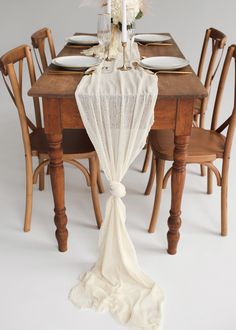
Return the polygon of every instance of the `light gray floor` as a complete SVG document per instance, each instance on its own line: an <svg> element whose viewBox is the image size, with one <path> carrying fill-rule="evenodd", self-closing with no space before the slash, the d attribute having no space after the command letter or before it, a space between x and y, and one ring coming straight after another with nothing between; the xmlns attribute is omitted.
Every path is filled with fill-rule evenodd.
<svg viewBox="0 0 236 330"><path fill-rule="evenodd" d="M47 178L45 192L39 192L36 186L34 192L34 202L31 233L22 232L24 209L24 162L19 130L14 112L7 109L8 115L2 117L0 135L1 144L0 199L1 206L0 241L0 329L5 330L65 330L122 329L108 314L101 314L91 311L78 311L67 299L70 288L76 283L80 274L90 268L96 260L98 232L96 228L89 190L80 172L74 168L66 166L66 204L67 208L69 236L69 249L67 253L58 253L54 235L53 208L49 178ZM235 195L235 157L232 157L230 176L231 180L229 192L229 235L226 239L219 236L220 210L220 198L219 189L215 186L214 195L206 195L206 180L199 176L198 166L189 166L183 203L183 222L178 252L177 256L169 256L166 252L167 217L170 203L170 187L163 192L158 230L155 234L148 234L147 229L154 195L146 197L142 194L149 175L140 173L144 151L132 165L124 181L127 187L127 195L124 200L127 206L127 227L134 243L141 266L164 290L166 295L166 302L164 310L164 330L234 330L236 326L235 308L236 304L236 227L235 214L236 210ZM103 211L108 192L100 197ZM14 137L9 134L14 131Z"/></svg>

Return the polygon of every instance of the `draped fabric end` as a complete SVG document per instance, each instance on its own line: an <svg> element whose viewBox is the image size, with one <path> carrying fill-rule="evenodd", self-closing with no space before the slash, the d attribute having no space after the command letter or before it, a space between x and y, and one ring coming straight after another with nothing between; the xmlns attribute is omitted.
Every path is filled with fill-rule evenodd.
<svg viewBox="0 0 236 330"><path fill-rule="evenodd" d="M161 289L154 283L148 288L122 283L111 284L106 278L101 277L101 274L93 270L81 277L80 283L71 290L69 297L70 301L79 309L93 309L98 312L109 312L118 321L123 325L133 328L143 330L162 330L161 322L162 308L164 298Z"/></svg>
<svg viewBox="0 0 236 330"><path fill-rule="evenodd" d="M120 322L134 328L146 330L160 330L162 304L164 299L162 290L140 268L134 247L126 228L126 209L122 199L126 194L126 190L122 180L130 165L141 151L146 142L146 138L154 120L154 109L158 93L157 84L157 75L147 74L143 69L122 72L114 68L112 73L103 73L102 66L91 76L85 76L79 84L75 93L77 104L85 127L98 155L100 163L109 182L111 195L107 202L105 216L99 235L99 256L97 262L91 270L81 276L80 281L70 292L70 299L78 308L93 308L98 311L109 311ZM121 63L116 63L118 67Z"/></svg>

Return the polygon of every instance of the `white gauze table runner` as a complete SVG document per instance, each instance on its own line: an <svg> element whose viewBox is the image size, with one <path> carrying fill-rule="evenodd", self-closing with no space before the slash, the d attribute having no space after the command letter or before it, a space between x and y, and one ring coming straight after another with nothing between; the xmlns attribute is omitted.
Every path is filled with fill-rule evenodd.
<svg viewBox="0 0 236 330"><path fill-rule="evenodd" d="M78 106L85 128L97 152L101 166L110 184L111 195L107 201L105 217L100 231L98 260L91 270L81 276L80 281L70 292L70 299L78 308L93 308L98 311L108 311L123 324L139 329L160 330L161 312L163 300L163 292L141 269L138 263L136 253L127 231L125 223L126 219L126 208L121 199L126 193L125 187L121 182L130 165L143 148L146 142L146 138L154 120L154 109L158 93L157 86L157 76L149 74L142 69L123 72L115 69L120 61L116 61L112 73L104 73L101 65L93 75L83 77L75 93Z"/></svg>

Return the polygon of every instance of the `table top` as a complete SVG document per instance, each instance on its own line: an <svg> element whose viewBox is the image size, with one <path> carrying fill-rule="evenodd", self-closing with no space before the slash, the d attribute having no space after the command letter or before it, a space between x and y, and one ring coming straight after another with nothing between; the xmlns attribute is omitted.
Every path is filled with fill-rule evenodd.
<svg viewBox="0 0 236 330"><path fill-rule="evenodd" d="M159 88L158 97L159 99L166 98L203 98L207 96L206 90L190 66L186 67L186 71L192 71L192 74L160 74L158 81L158 90ZM48 68L31 88L28 93L29 96L45 97L50 98L74 98L76 88L83 76L81 75L70 74L60 75L47 74ZM184 57L171 35L171 41L167 41L173 44L170 46L139 46L140 55L148 57L155 56L169 56ZM57 56L79 55L83 48L73 48L66 45Z"/></svg>

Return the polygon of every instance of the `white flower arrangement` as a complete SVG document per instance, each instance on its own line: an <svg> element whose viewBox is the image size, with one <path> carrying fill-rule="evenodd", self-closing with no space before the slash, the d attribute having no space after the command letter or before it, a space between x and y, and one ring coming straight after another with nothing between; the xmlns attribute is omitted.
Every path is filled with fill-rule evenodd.
<svg viewBox="0 0 236 330"><path fill-rule="evenodd" d="M128 26L137 19L140 19L143 15L145 11L147 4L147 0L128 0L126 1L127 9L127 22ZM120 0L112 0L111 3L111 13L112 23L116 25L120 25L122 20L122 1ZM102 0L102 6L106 6L107 1L106 0Z"/></svg>
<svg viewBox="0 0 236 330"><path fill-rule="evenodd" d="M117 54L122 53L123 49L121 43L121 35L120 31L122 30L122 0L111 0L111 8L112 30L112 36L111 41L109 47L109 58L116 58ZM132 30L132 24L136 19L140 19L148 10L148 4L150 0L126 0L127 10L127 28ZM80 8L89 6L90 7L97 7L99 2L100 6L104 8L105 13L107 9L107 0L80 0ZM88 49L82 51L83 54L88 56L95 55L103 57L104 55L104 49L102 45L98 45Z"/></svg>
<svg viewBox="0 0 236 330"><path fill-rule="evenodd" d="M144 14L147 8L147 4L148 0L128 0L126 1L127 7L127 21L128 25L133 24L131 23L135 21L135 19L140 19ZM111 14L112 20L115 25L121 24L122 18L122 1L120 0L112 0L111 3ZM79 7L95 7L98 5L98 1L102 7L106 7L107 3L107 0L80 0L80 4Z"/></svg>
<svg viewBox="0 0 236 330"><path fill-rule="evenodd" d="M138 14L139 14L140 10L140 5L139 0L127 0L127 23L128 25L132 23L135 19ZM122 6L122 2L119 0L112 0L111 11L111 13L113 24L119 24L121 21Z"/></svg>

